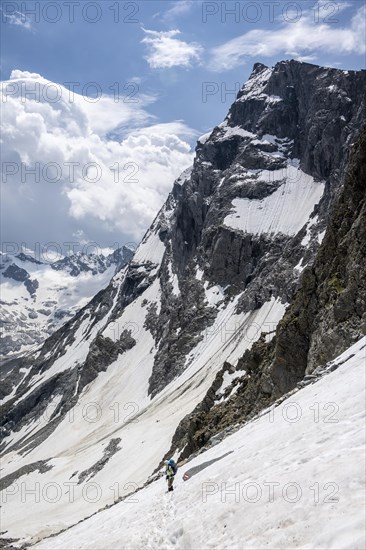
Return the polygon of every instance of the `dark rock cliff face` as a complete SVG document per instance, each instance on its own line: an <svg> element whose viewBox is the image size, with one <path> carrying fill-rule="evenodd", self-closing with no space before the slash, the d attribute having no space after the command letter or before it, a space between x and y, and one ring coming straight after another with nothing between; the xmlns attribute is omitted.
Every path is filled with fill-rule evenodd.
<svg viewBox="0 0 366 550"><path fill-rule="evenodd" d="M319 365L323 365L337 356L366 333L366 126L356 143L348 169L343 190L329 222L324 240L313 266L307 268L303 275L300 288L291 307L285 315L278 328L274 362L271 369L271 378L280 392L288 391L306 372L310 373Z"/></svg>
<svg viewBox="0 0 366 550"><path fill-rule="evenodd" d="M241 358L235 366L224 364L202 402L180 424L174 436L170 452L184 448L179 459L184 459L207 444L215 434L252 417L284 394L292 390L303 377L332 360L366 334L366 127L361 131L352 151L352 155L346 171L344 186L332 210L324 239L313 264L305 269L300 280L300 287L277 328L274 338L268 343L264 334ZM232 372L238 375L221 395L220 390L225 372Z"/></svg>
<svg viewBox="0 0 366 550"><path fill-rule="evenodd" d="M247 136L239 131L225 139L222 124L215 129L206 143L198 144L196 161L190 181L181 189L175 187L175 193L180 192L173 246L177 260L186 263L186 258L196 251L204 256L213 273L216 262L211 261L211 254L218 242L218 248L229 245L227 252L240 260L240 248L230 252L233 236L223 227L212 239L212 234L226 214L231 199L237 197L252 199L268 196L280 185L280 181L257 181L254 186L252 180L244 181L248 169L286 169L286 158L297 157L303 170L317 179L326 181L327 186L326 199L327 204L339 185L339 172L347 159L349 144L355 130L361 126L364 105L359 93L359 87L365 83L365 72L349 73L296 62L282 62L272 70L263 66L257 67L248 82L239 93L227 116L227 128L241 128L252 134ZM272 134L278 137L273 143L253 143L253 137L261 138L267 134ZM248 253L243 256L248 260L253 259L252 250L247 246ZM239 235L235 232L234 236L238 239Z"/></svg>
<svg viewBox="0 0 366 550"><path fill-rule="evenodd" d="M293 154L301 159L301 165L305 171L321 179L325 179L343 163L349 140L349 124L356 119L360 125L365 115L359 101L359 86L363 86L365 79L364 72L344 71L291 61L285 61L277 64L271 75L267 67L260 65L254 69L254 73L259 76L268 71L268 78L259 95L253 86L251 96L248 100L243 92L239 93L238 98L247 100L235 102L230 111L232 124L239 124L245 121L244 128L251 131L259 129L263 135L266 133L293 140ZM276 109L266 109L260 108L266 100L265 95L283 98L283 101L277 103Z"/></svg>
<svg viewBox="0 0 366 550"><path fill-rule="evenodd" d="M260 307L273 296L289 304L298 286L299 272L296 267L302 259L302 267L312 262L319 245L318 236L325 228L330 207L340 189L351 143L362 122L365 105L360 89L366 83L365 72L346 72L293 61L279 63L273 68L256 65L250 78L239 93L224 123L215 128L209 137L198 142L192 173L181 182L176 183L167 203L173 204L174 216L170 226L161 215L157 222L179 280L181 296L168 301L155 321L160 325L168 326L163 339L156 338L159 349L150 381L150 391L153 396L182 371L183 355L193 348L202 329L213 322L214 312L202 311L202 300L192 288L200 287L198 281L193 281L195 270L199 268L210 285L219 285L225 289L225 299L241 294L236 310L249 312ZM258 234L228 226L224 219L232 210L233 199L262 200L283 189L284 182L290 178L289 160L296 157L303 172L324 183L324 195L312 213L312 223L290 234L275 230ZM190 324L190 314L197 306L202 323ZM179 321L182 328L177 342L175 320ZM302 244L307 231L312 234L307 243ZM164 296L170 294L161 278ZM184 337L185 345L180 347L180 342ZM299 216L303 207L298 204ZM284 218L289 214L283 211Z"/></svg>

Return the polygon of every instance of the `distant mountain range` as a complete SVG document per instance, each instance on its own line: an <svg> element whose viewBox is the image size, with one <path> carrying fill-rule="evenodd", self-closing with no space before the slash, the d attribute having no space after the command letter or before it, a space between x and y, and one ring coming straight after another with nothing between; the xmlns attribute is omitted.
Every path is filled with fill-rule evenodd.
<svg viewBox="0 0 366 550"><path fill-rule="evenodd" d="M124 246L107 255L75 253L51 262L40 261L31 254L22 252L16 255L12 255L0 253L0 297L1 358L6 358L40 345L44 340L69 319L95 295L98 291L107 286L112 276L132 258L133 250Z"/></svg>

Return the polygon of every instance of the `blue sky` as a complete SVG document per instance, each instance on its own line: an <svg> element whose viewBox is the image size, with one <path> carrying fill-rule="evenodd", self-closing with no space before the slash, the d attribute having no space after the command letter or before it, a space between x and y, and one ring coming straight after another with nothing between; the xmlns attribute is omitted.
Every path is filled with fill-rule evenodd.
<svg viewBox="0 0 366 550"><path fill-rule="evenodd" d="M334 2L328 0L287 2L282 0L264 2L254 1L202 2L198 0L117 2L57 1L8 2L3 0L1 4L2 14L2 47L1 80L12 80L16 69L18 81L28 72L69 88L73 81L74 91L81 97L103 93L108 100L119 90L121 102L129 92L136 103L124 103L125 111L121 113L121 103L114 106L99 100L97 111L90 112L90 104L86 104L93 132L102 140L123 140L134 130L141 133L146 127L150 139L152 125L158 125L157 132L161 137L176 136L179 141L173 145L181 156L179 163L174 155L161 163L172 162L171 171L153 199L147 215L141 214L141 220L130 229L105 216L98 217L87 208L82 212L70 203L70 197L82 192L69 189L48 195L48 205L60 198L68 225L60 222L56 231L50 231L54 239L61 239L64 234L83 234L85 239L100 240L104 244L117 239L137 241L164 199L176 174L174 166L179 168L191 160L191 152L182 150L183 142L194 148L196 137L221 122L234 98L233 91L247 79L255 62L260 61L270 66L282 59L297 59L344 69L360 69L365 67L364 0L345 0ZM16 195L5 187L8 209L24 203L9 219L10 229L6 231L7 238L21 239L21 230L14 230L16 218L26 234L27 193L19 189ZM128 197L136 218L139 203L143 211L145 206L140 196L132 206L133 198ZM37 198L33 195L32 213L37 216ZM33 238L41 239L42 228L38 225ZM212 93L202 98L208 85ZM152 150L148 148L146 152L147 159ZM154 148L159 147L155 139Z"/></svg>
<svg viewBox="0 0 366 550"><path fill-rule="evenodd" d="M3 2L3 42L2 79L7 79L14 68L38 73L49 80L60 83L72 81L81 83L74 90L81 91L88 82L97 82L105 93L111 93L110 87L117 81L121 88L133 78L142 79L138 83L139 93L157 93L159 97L151 111L163 122L178 118L200 131L205 131L221 120L234 98L233 94L212 93L204 104L202 100L202 90L205 82L216 82L230 90L246 80L255 61L260 61L270 65L283 58L300 57L315 63L348 69L360 69L365 67L365 54L356 47L350 51L338 49L336 29L349 29L356 10L364 4L363 0L324 2L316 9L314 0L293 2L282 1L257 2L258 10L252 5L256 2L207 2L179 0L175 2L150 0L127 2L104 1L98 2L65 2L58 0L59 9L52 7L53 2ZM213 50L236 38L257 30L269 33L293 31L302 24L305 19L309 20L303 32L315 32L323 25L334 31L334 37L322 44L306 48L301 44L301 32L293 49L280 44L274 55L254 51L244 56L230 69L207 70L207 63L215 64ZM141 42L147 36L143 29L165 32L179 29L178 40L190 44L194 43L202 48L199 58L188 58L188 66L180 65L152 68L146 60L151 46ZM29 26L9 24L9 19L4 15L25 7ZM169 46L165 54L169 56Z"/></svg>

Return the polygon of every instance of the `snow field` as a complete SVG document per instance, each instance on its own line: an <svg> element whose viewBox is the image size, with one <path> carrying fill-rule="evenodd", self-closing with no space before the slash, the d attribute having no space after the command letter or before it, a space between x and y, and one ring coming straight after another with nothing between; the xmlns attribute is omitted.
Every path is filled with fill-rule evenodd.
<svg viewBox="0 0 366 550"><path fill-rule="evenodd" d="M2 508L2 527L8 530L8 535L34 542L47 535L73 524L104 506L114 502L116 486L120 497L127 494L145 482L171 445L171 440L179 421L201 401L225 360L236 361L246 348L250 347L260 330L270 331L282 316L285 306L273 300L252 314L234 315L235 299L226 309L219 312L216 326L210 328L187 359L188 365L185 371L152 400L147 396L147 385L153 364L155 351L153 338L149 332L140 327L136 346L119 357L106 371L99 374L95 382L86 388L77 405L64 419L46 440L24 458L14 451L5 456L2 464L4 476L24 465L40 460L50 459L49 464L54 468L42 474L34 472L17 480L18 490L13 494L7 493L7 505ZM82 485L75 484L75 498L70 502L69 482L77 482L78 478L72 474L89 468L103 456L103 451L111 439L121 438L120 449L109 461L89 482ZM47 498L42 498L42 490L50 484L57 484L60 498L51 504ZM41 495L38 502L34 502L34 496L23 498L21 483L25 482L25 489L36 487L34 483L39 483ZM130 321L139 313L144 317L145 313L139 302L141 296L125 310ZM149 290L156 298L156 289ZM97 484L93 489L91 483Z"/></svg>
<svg viewBox="0 0 366 550"><path fill-rule="evenodd" d="M258 172L258 178L264 181L274 181L284 179L284 183L272 194L260 200L237 198L233 200L234 210L224 219L224 224L232 228L257 235L265 233L270 234L283 233L289 235L295 235L307 222L315 206L320 200L324 191L324 183L314 181L314 179L289 162L285 170L263 171Z"/></svg>
<svg viewBox="0 0 366 550"><path fill-rule="evenodd" d="M94 516L54 538L47 539L36 545L36 549L151 549L265 549L362 549L366 547L364 505L365 459L364 449L365 435L365 387L366 339L363 338L334 362L342 366L315 384L306 387L291 396L280 405L247 424L237 432L181 467L178 473L173 494L166 494L165 482L162 478L143 489L128 499ZM184 482L181 477L186 470L215 458L219 459Z"/></svg>

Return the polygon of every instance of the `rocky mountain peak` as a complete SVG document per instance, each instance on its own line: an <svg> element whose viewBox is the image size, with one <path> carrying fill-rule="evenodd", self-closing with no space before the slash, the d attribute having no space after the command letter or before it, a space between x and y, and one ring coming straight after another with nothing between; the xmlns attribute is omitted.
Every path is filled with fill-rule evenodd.
<svg viewBox="0 0 366 550"><path fill-rule="evenodd" d="M22 262L26 262L26 261L37 264L38 265L42 265L43 262L40 261L36 259L36 258L29 254L24 254L26 253L22 252L18 254L17 253L16 258Z"/></svg>
<svg viewBox="0 0 366 550"><path fill-rule="evenodd" d="M251 74L249 78L250 79L255 75L265 70L266 69L268 69L268 66L267 66L262 63L258 62L256 62L255 64L254 62L253 68Z"/></svg>
<svg viewBox="0 0 366 550"><path fill-rule="evenodd" d="M318 257L330 260L337 238L325 254L318 256L328 226L335 231L331 216L344 185L351 146L361 129L365 104L365 71L349 72L287 60L270 67L257 63L248 81L244 84L224 121L198 140L194 162L174 183L172 191L128 264L116 271L109 284L53 334L36 353L6 366L2 395L3 450L19 456L19 468L36 463L40 454L53 463L52 477L60 472L69 479L77 472L93 472L92 464L104 464L96 473L102 479L113 471L112 460L101 460L117 436L123 441L123 458L129 466L128 475L149 476L167 452L181 454L189 436L186 456L205 442L205 415L219 399L229 399L237 387L240 392L233 406L245 409L244 414L223 405L221 409L231 421L249 415L295 384L305 371L308 353L319 359L327 341L327 329L318 337L311 320L313 313L325 328L329 295L337 304L331 317L342 320L340 304L345 303L358 312L362 305L354 296L354 285L338 275L336 264L328 274L314 261ZM135 412L112 427L109 415L102 415L97 426L80 422L70 431L68 416L78 405L78 410L97 400L104 413L113 402L138 404ZM61 465L46 452L56 447L59 457L68 447L75 449L72 457L67 452ZM152 448L147 465L135 464L131 458L147 450ZM36 424L51 402L54 406L51 422ZM208 429L217 421L225 423L214 406ZM292 352L301 354L298 372L289 359ZM286 346L286 335L296 335L298 347ZM360 232L345 225L344 235L361 236ZM360 253L356 245L352 265L357 269ZM315 292L320 276L326 291ZM334 342L343 331L330 331ZM355 202L348 198L343 213ZM347 325L358 322L352 313ZM100 502L89 508L100 509ZM311 335L302 329L310 326ZM307 315L300 314L304 305Z"/></svg>

